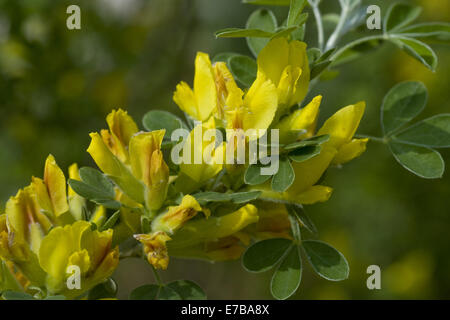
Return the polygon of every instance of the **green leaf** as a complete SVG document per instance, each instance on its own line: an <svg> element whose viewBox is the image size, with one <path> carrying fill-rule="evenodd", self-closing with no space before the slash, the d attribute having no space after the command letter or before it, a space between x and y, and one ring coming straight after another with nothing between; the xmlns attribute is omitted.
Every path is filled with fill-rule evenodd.
<svg viewBox="0 0 450 320"><path fill-rule="evenodd" d="M298 19L307 3L307 0L291 0L290 3L290 7L287 20L287 27L292 27L290 26L298 25Z"/></svg>
<svg viewBox="0 0 450 320"><path fill-rule="evenodd" d="M410 26L402 29L397 32L402 35L410 38L414 38L419 39L430 42L445 43L450 43L450 23L438 22L433 22L431 23L423 23Z"/></svg>
<svg viewBox="0 0 450 320"><path fill-rule="evenodd" d="M247 4L260 5L264 5L283 6L289 6L290 4L290 0L243 0L242 2Z"/></svg>
<svg viewBox="0 0 450 320"><path fill-rule="evenodd" d="M379 47L383 42L383 40L376 38L362 38L364 39L359 39L349 43L342 48L339 52L340 52L333 60L332 65L336 66L344 64L354 60L360 57L364 54L369 52Z"/></svg>
<svg viewBox="0 0 450 320"><path fill-rule="evenodd" d="M279 28L279 30L273 35L272 39L275 38L283 37L287 37L292 33L300 28L301 27L295 26L294 27L284 28ZM307 14L303 14L306 16L307 18Z"/></svg>
<svg viewBox="0 0 450 320"><path fill-rule="evenodd" d="M312 65L314 66L311 68L310 79L314 79L318 76L325 70L329 67L328 66L333 62L329 60Z"/></svg>
<svg viewBox="0 0 450 320"><path fill-rule="evenodd" d="M276 265L292 245L292 241L287 239L279 238L274 239L268 239L257 242L251 246L244 252L242 260L243 266L247 271L257 273L266 271L270 269Z"/></svg>
<svg viewBox="0 0 450 320"><path fill-rule="evenodd" d="M395 136L395 140L398 141L405 142L420 146L436 148L450 148L450 114L440 114L419 122L401 132Z"/></svg>
<svg viewBox="0 0 450 320"><path fill-rule="evenodd" d="M212 59L212 63L219 62L219 61L224 62L228 64L230 58L235 56L239 55L239 54L231 52L223 52L225 53L220 53L213 57L215 58Z"/></svg>
<svg viewBox="0 0 450 320"><path fill-rule="evenodd" d="M162 286L159 291L158 296L158 300L182 300L182 297L173 289L167 286Z"/></svg>
<svg viewBox="0 0 450 320"><path fill-rule="evenodd" d="M273 176L271 184L272 190L279 192L283 192L287 190L291 186L294 181L295 177L295 173L291 164L288 158L284 158L279 160L279 165L278 172Z"/></svg>
<svg viewBox="0 0 450 320"><path fill-rule="evenodd" d="M445 168L445 164L443 158L437 151L428 148L410 145L394 142L390 142L389 145L391 151L395 158L404 168L420 177L428 179L442 178Z"/></svg>
<svg viewBox="0 0 450 320"><path fill-rule="evenodd" d="M244 181L246 184L253 185L257 185L261 184L265 182L270 178L271 178L271 175L262 175L261 173L261 169L267 165L257 164L253 164L249 166L248 166L245 173L244 177Z"/></svg>
<svg viewBox="0 0 450 320"><path fill-rule="evenodd" d="M90 290L88 296L88 300L97 300L107 298L115 298L117 293L118 288L116 283L113 279L109 278L107 280L102 283L99 284Z"/></svg>
<svg viewBox="0 0 450 320"><path fill-rule="evenodd" d="M260 196L262 192L258 191L252 191L248 192L244 192L234 193L230 194L231 200L234 203L238 204L242 203L246 203L250 201L255 200Z"/></svg>
<svg viewBox="0 0 450 320"><path fill-rule="evenodd" d="M94 198L107 199L114 198L115 194L114 190L114 186L109 179L98 170L88 167L83 167L79 169L79 174L82 181L87 184L95 188L99 191L99 195L105 195L103 196L96 197Z"/></svg>
<svg viewBox="0 0 450 320"><path fill-rule="evenodd" d="M384 20L384 28L385 32L391 32L399 29L411 23L416 19L417 19L420 14L422 10L420 7L404 3L394 3L389 7Z"/></svg>
<svg viewBox="0 0 450 320"><path fill-rule="evenodd" d="M202 288L195 283L191 281L187 280L177 280L167 284L167 287L171 288L173 290L183 299L181 300L206 300L206 295Z"/></svg>
<svg viewBox="0 0 450 320"><path fill-rule="evenodd" d="M118 210L113 214L108 218L108 219L99 229L100 231L104 231L108 229L112 229L118 220L120 216L120 210Z"/></svg>
<svg viewBox="0 0 450 320"><path fill-rule="evenodd" d="M275 16L272 11L265 9L260 9L253 12L249 17L247 21L246 28L251 29L258 29L272 34L276 31L277 27L277 21ZM247 37L247 44L250 50L255 57L257 57L260 51L266 46L270 39Z"/></svg>
<svg viewBox="0 0 450 320"><path fill-rule="evenodd" d="M130 293L129 298L131 300L156 300L160 288L158 285L152 284L147 284L149 285L144 285L136 288Z"/></svg>
<svg viewBox="0 0 450 320"><path fill-rule="evenodd" d="M4 291L2 294L3 299L8 300L36 300L31 295L24 292L19 292L11 291L7 290L9 291Z"/></svg>
<svg viewBox="0 0 450 320"><path fill-rule="evenodd" d="M235 78L243 85L247 87L250 87L256 78L257 69L257 65L255 60L249 57L245 56L235 56L230 58L229 63L230 70Z"/></svg>
<svg viewBox="0 0 450 320"><path fill-rule="evenodd" d="M273 33L264 31L259 29L252 29L230 28L224 28L226 29L222 29L215 32L215 36L218 38L239 38L248 37L267 38L271 38L273 35Z"/></svg>
<svg viewBox="0 0 450 320"><path fill-rule="evenodd" d="M23 290L21 285L6 264L6 261L0 259L0 290L4 290L19 291Z"/></svg>
<svg viewBox="0 0 450 320"><path fill-rule="evenodd" d="M275 272L272 278L271 283L271 293L276 299L283 300L288 298L296 292L299 286L301 281L302 271L302 265L301 258L299 252L299 248L296 246L292 246L289 251L289 252L283 260Z"/></svg>
<svg viewBox="0 0 450 320"><path fill-rule="evenodd" d="M425 107L428 99L428 93L426 88L423 83L412 81L410 82L402 82L393 87L386 95L383 100L381 118L381 124L384 134L388 135L413 119L419 114L420 114Z"/></svg>
<svg viewBox="0 0 450 320"><path fill-rule="evenodd" d="M290 213L296 216L302 225L304 227L313 234L316 235L318 234L318 231L316 227L312 221L306 213L302 206L296 205L287 205L286 207Z"/></svg>
<svg viewBox="0 0 450 320"><path fill-rule="evenodd" d="M197 193L193 195L197 201L210 202L224 202L231 201L235 203L245 203L256 199L260 196L261 192L259 191L242 192L234 193L224 193L210 191Z"/></svg>
<svg viewBox="0 0 450 320"><path fill-rule="evenodd" d="M288 156L292 161L299 162L303 162L312 158L321 153L321 146L317 145L312 145L310 146L306 146L299 148L296 149L290 152L289 152Z"/></svg>
<svg viewBox="0 0 450 320"><path fill-rule="evenodd" d="M330 136L327 134L323 135L316 136L300 141L287 145L283 148L286 150L291 150L304 147L305 146L309 146L320 145L329 140Z"/></svg>
<svg viewBox="0 0 450 320"><path fill-rule="evenodd" d="M314 62L320 58L321 54L321 50L318 48L309 48L311 49L307 49L307 53L308 61L311 67L312 65L313 67Z"/></svg>
<svg viewBox="0 0 450 320"><path fill-rule="evenodd" d="M418 40L412 38L402 37L397 35L389 38L390 41L394 43L402 49L407 53L419 61L423 64L428 68L434 72L436 68L438 63L438 59L436 53L426 44Z"/></svg>
<svg viewBox="0 0 450 320"><path fill-rule="evenodd" d="M142 121L145 129L149 131L159 130L164 129L166 130L164 138L170 140L173 131L180 128L187 128L186 124L178 117L169 112L165 111L157 110L153 110L145 114Z"/></svg>
<svg viewBox="0 0 450 320"><path fill-rule="evenodd" d="M343 255L333 247L321 241L313 240L305 240L301 243L304 249L308 260L316 273L327 280L334 281L339 281L347 279L349 275L349 268L348 263Z"/></svg>
<svg viewBox="0 0 450 320"><path fill-rule="evenodd" d="M69 179L68 183L75 192L81 196L107 208L116 209L120 208L121 205L118 201L114 200L115 195L114 186L112 182L103 174L99 171L95 169L87 167L84 167L79 170L80 177L82 181L75 180Z"/></svg>

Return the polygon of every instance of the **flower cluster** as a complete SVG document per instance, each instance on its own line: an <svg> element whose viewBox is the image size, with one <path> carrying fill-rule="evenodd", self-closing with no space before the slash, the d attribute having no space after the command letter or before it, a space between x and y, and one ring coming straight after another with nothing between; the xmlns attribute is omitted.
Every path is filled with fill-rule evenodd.
<svg viewBox="0 0 450 320"><path fill-rule="evenodd" d="M74 164L69 169L69 189L64 174L51 155L47 158L43 179L33 177L31 184L9 199L4 214L0 215L0 256L2 263L0 282L2 289L30 291L37 290L46 294L61 294L67 297L78 297L111 276L119 261L119 244L132 240L155 269L167 269L170 256L221 261L239 258L252 239L291 238L291 222L285 204L302 205L325 201L330 197L332 189L319 183L327 168L347 162L364 152L367 140L353 137L363 115L365 106L363 102L341 108L316 131L321 96L317 96L303 108L299 108L308 91L310 71L304 42L279 37L271 40L261 51L257 60L257 74L251 86L243 91L224 62L212 63L206 53L197 53L193 89L185 82L178 84L173 100L194 124L182 143L189 145L197 128L224 130L278 130L280 162L299 150L288 162L295 178L283 188L274 188L274 176L271 183L269 177L250 183L246 177L250 164L225 164L219 161L174 164L170 157L171 140L164 129L147 132L140 131L132 118L124 110L114 110L107 117L108 129L91 134L91 142L87 150L101 171L80 169ZM66 284L69 265L80 268L82 288L70 291ZM201 143L189 147L192 154L204 154L209 147L208 139L201 137ZM210 153L218 158L228 142L218 142ZM305 147L313 146L316 152L302 159Z"/></svg>

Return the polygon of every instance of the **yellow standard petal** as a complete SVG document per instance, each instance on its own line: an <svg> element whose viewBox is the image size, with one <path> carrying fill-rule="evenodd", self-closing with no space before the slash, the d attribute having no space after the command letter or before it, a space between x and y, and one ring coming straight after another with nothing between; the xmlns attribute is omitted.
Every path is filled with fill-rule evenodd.
<svg viewBox="0 0 450 320"><path fill-rule="evenodd" d="M303 108L296 111L288 116L284 117L275 127L275 129L279 129L279 139L280 143L285 144L291 143L295 141L300 137L304 138L308 138L314 135L315 130L318 116L319 112L319 108L323 97L319 95L314 98L310 103ZM303 133L303 130L306 130L306 133Z"/></svg>
<svg viewBox="0 0 450 320"><path fill-rule="evenodd" d="M102 130L102 136L105 142L113 154L121 160L122 162L127 163L128 161L128 155L127 148L130 140L132 136L138 132L138 128L136 124L132 118L127 114L127 112L121 109L113 110L106 118L109 128L109 134Z"/></svg>
<svg viewBox="0 0 450 320"><path fill-rule="evenodd" d="M326 121L322 127L318 132L318 135L329 134L331 138L324 145L333 147L338 150L343 144L350 142L358 127L361 119L364 113L365 107L365 102L361 102L343 108L338 111Z"/></svg>
<svg viewBox="0 0 450 320"><path fill-rule="evenodd" d="M343 145L339 150L332 162L333 165L343 164L350 161L355 158L360 156L366 149L366 145L369 140L368 138L363 138L365 139L353 139L352 141L348 143Z"/></svg>
<svg viewBox="0 0 450 320"><path fill-rule="evenodd" d="M45 164L44 177L44 182L47 187L49 197L51 201L54 214L58 217L69 210L67 199L66 186L66 180L63 171L60 169L52 155L49 155L47 159Z"/></svg>
<svg viewBox="0 0 450 320"><path fill-rule="evenodd" d="M190 195L185 195L182 200L181 204L177 206L173 206L169 207L167 212L163 213L156 217L152 224L152 230L162 231L171 234L180 228L189 220L195 216L198 212L203 210L200 205L194 197Z"/></svg>
<svg viewBox="0 0 450 320"><path fill-rule="evenodd" d="M216 109L217 101L217 95L213 69L209 57L206 53L198 52L195 61L195 73L193 90L191 90L187 84L183 82L178 85L173 98L176 104L184 111L194 118L200 121L205 121L211 116L212 111Z"/></svg>

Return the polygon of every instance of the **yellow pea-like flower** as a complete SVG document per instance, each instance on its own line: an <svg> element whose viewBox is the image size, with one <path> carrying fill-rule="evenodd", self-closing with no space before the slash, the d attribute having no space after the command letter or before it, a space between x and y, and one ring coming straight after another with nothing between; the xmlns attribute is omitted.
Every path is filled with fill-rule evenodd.
<svg viewBox="0 0 450 320"><path fill-rule="evenodd" d="M219 217L212 216L207 219L196 219L188 222L179 230L173 235L172 240L169 244L169 251L171 248L178 249L198 245L199 243L212 241L234 235L249 225L257 222L259 218L258 215L258 210L253 204L248 204L233 212Z"/></svg>
<svg viewBox="0 0 450 320"><path fill-rule="evenodd" d="M150 234L141 234L135 235L135 238L143 244L143 249L147 257L148 262L157 269L167 269L169 261L169 257L166 244L167 241L172 240L164 231L158 231Z"/></svg>
<svg viewBox="0 0 450 320"><path fill-rule="evenodd" d="M308 61L306 53L306 43L294 40L290 42L284 37L279 37L271 40L260 52L257 59L258 69L258 73L262 73L270 79L277 89L278 97L279 111L282 115L289 107L302 101L305 97L309 88L310 73Z"/></svg>
<svg viewBox="0 0 450 320"><path fill-rule="evenodd" d="M66 184L66 180L63 172L57 164L53 156L49 155L45 163L44 179L33 177L32 180L32 186L37 197L40 206L46 211L54 217L58 217L69 210L69 205L67 201Z"/></svg>
<svg viewBox="0 0 450 320"><path fill-rule="evenodd" d="M333 116L328 119L317 133L318 135L329 134L331 138L322 146L335 148L337 152L332 162L334 164L339 164L347 162L360 155L365 151L368 139L352 139L359 125L365 109L365 102L359 102L355 104L345 107L336 112Z"/></svg>
<svg viewBox="0 0 450 320"><path fill-rule="evenodd" d="M197 125L191 132L184 142L183 153L183 160L180 166L180 173L187 176L194 181L198 183L202 183L214 177L222 170L225 153L225 145L224 143L215 148L216 141L213 136L209 141L205 134L207 130L215 130L215 126L214 119L212 118L206 122Z"/></svg>
<svg viewBox="0 0 450 320"><path fill-rule="evenodd" d="M315 134L316 127L320 104L323 96L317 96L307 105L304 108L297 110L291 114L283 118L274 128L279 130L279 140L281 144L288 144L294 142L300 138L304 139L309 138ZM307 132L302 132L305 130Z"/></svg>
<svg viewBox="0 0 450 320"><path fill-rule="evenodd" d="M77 296L101 282L110 276L116 268L119 261L118 248L111 248L113 231L111 229L101 232L97 230L92 230L90 223L85 221L78 221L73 224L54 228L49 233L42 241L39 252L39 262L41 266L47 274L46 284L48 289L51 293L61 293L68 297L72 297ZM68 269L71 266L79 267L81 279L81 289L68 290L66 281L69 276Z"/></svg>
<svg viewBox="0 0 450 320"><path fill-rule="evenodd" d="M177 85L173 98L176 104L185 112L195 119L201 121L207 120L217 105L217 96L214 72L209 57L206 53L198 52L195 61L195 72L193 89L191 89L187 83L183 82Z"/></svg>
<svg viewBox="0 0 450 320"><path fill-rule="evenodd" d="M136 134L131 138L129 148L131 167L134 176L140 180L143 181L146 187L145 200L147 207L153 210L159 209L166 198L169 178L169 169L163 158L160 148L166 130L158 130L156 131Z"/></svg>
<svg viewBox="0 0 450 320"><path fill-rule="evenodd" d="M113 110L106 118L109 129L109 131L105 130L101 130L101 135L105 143L114 155L121 161L128 164L128 153L127 149L130 140L132 136L138 132L138 128L136 124L133 119L129 116L127 112L120 109L117 110Z"/></svg>
<svg viewBox="0 0 450 320"><path fill-rule="evenodd" d="M181 201L180 205L176 206L170 206L166 212L159 215L155 219L152 223L152 230L163 231L169 234L173 234L177 230L182 227L185 223L196 215L199 211L203 211L202 207L200 205L194 197L190 195L185 195ZM205 215L208 217L209 211L204 211Z"/></svg>

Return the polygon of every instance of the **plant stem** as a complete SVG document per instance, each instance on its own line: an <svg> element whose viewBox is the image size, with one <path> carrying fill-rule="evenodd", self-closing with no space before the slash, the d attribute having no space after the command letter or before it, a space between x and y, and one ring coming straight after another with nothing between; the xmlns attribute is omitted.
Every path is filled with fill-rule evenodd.
<svg viewBox="0 0 450 320"><path fill-rule="evenodd" d="M321 51L323 51L324 47L324 32L322 18L320 10L317 2L313 2L309 0L308 1L310 5L311 5L316 22L318 35L318 46Z"/></svg>
<svg viewBox="0 0 450 320"><path fill-rule="evenodd" d="M368 135L358 134L354 136L357 138L368 138L374 141L386 144L389 141L386 138L370 136L371 135Z"/></svg>
<svg viewBox="0 0 450 320"><path fill-rule="evenodd" d="M329 38L326 45L325 51L327 51L335 47L341 35L342 30L344 26L349 12L349 8L341 4L341 13L340 18L338 24L333 32Z"/></svg>
<svg viewBox="0 0 450 320"><path fill-rule="evenodd" d="M337 58L343 53L350 48L365 42L373 40L378 40L387 39L387 36L383 34L379 34L381 35L368 36L354 41L344 46L338 50L332 55L331 54L330 60L334 61Z"/></svg>
<svg viewBox="0 0 450 320"><path fill-rule="evenodd" d="M153 265L150 265L154 275L154 277L159 286L162 286L163 284L163 283L159 275L157 270L155 269Z"/></svg>

